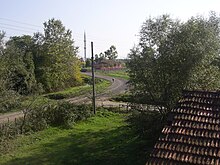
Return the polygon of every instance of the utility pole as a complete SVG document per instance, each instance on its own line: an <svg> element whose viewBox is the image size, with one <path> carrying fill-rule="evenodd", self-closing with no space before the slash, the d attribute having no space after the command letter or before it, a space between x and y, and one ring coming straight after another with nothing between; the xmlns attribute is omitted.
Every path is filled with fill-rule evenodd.
<svg viewBox="0 0 220 165"><path fill-rule="evenodd" d="M86 34L84 30L84 59L86 63Z"/></svg>
<svg viewBox="0 0 220 165"><path fill-rule="evenodd" d="M93 95L92 100L93 110L94 114L96 114L96 110L95 97L95 83L94 68L94 62L93 47L93 42L91 42L91 54L92 68L92 77L93 91Z"/></svg>

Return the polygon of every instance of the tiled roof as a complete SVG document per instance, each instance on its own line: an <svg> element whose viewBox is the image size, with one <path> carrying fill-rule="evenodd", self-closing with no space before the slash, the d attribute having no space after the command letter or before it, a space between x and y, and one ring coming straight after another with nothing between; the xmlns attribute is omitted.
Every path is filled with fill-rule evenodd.
<svg viewBox="0 0 220 165"><path fill-rule="evenodd" d="M177 107L172 110L170 115L167 119L171 119L168 125L163 128L162 133L158 141L155 145L153 150L147 163L147 165L196 165L220 165L220 92L194 91L184 91L182 99L179 102Z"/></svg>

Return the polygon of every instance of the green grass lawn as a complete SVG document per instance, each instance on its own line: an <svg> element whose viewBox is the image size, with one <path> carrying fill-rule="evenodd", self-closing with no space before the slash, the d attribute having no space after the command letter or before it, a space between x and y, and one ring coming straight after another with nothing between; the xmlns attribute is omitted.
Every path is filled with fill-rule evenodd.
<svg viewBox="0 0 220 165"><path fill-rule="evenodd" d="M126 70L119 70L105 71L101 71L97 70L96 72L101 74L104 75L105 75L118 78L122 78L128 80L129 78L128 73L127 75Z"/></svg>
<svg viewBox="0 0 220 165"><path fill-rule="evenodd" d="M83 121L75 125L72 129L50 128L40 132L25 136L22 136L10 142L10 144L14 146L9 149L8 153L0 156L0 165L40 165L44 164L69 165L143 165L146 161L146 146L142 140L138 139L133 130L129 126L126 121L127 115L105 111L103 112L99 112L96 116L92 117L86 121Z"/></svg>
<svg viewBox="0 0 220 165"><path fill-rule="evenodd" d="M46 97L53 99L61 99L74 97L86 94L90 92L92 92L92 86L90 85L85 85L83 86L79 86L66 89L62 91L51 93L44 95ZM99 93L101 92L111 85L111 83L110 82L106 80L101 79L100 78L99 83L96 84L96 90L97 88L96 92Z"/></svg>

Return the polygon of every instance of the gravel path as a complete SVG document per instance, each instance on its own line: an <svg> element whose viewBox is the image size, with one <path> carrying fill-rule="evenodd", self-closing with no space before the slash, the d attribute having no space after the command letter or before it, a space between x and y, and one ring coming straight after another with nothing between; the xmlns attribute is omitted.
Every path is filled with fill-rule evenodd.
<svg viewBox="0 0 220 165"><path fill-rule="evenodd" d="M21 111L17 112L14 112L1 115L0 116L0 123L5 123L6 122L15 120L15 118L18 118L23 117L23 112Z"/></svg>

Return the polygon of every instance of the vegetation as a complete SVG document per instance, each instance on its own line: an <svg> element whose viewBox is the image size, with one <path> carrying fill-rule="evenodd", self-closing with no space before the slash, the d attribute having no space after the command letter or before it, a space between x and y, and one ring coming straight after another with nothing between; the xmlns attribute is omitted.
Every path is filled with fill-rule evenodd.
<svg viewBox="0 0 220 165"><path fill-rule="evenodd" d="M74 123L78 121L83 120L91 116L92 114L92 107L89 105L74 105L70 103L66 102L56 102L48 101L43 104L36 106L30 106L26 109L23 112L25 117L21 118L20 118L13 122L4 123L1 127L0 134L0 142L2 147L5 147L5 142L6 142L12 138L16 137L17 135L30 133L42 130L50 126L56 126L69 127Z"/></svg>
<svg viewBox="0 0 220 165"><path fill-rule="evenodd" d="M150 18L145 21L141 28L139 45L132 49L129 55L130 59L127 64L130 80L130 84L133 88L132 92L137 102L154 104L158 106L161 113L165 113L173 107L179 98L183 89L187 89L218 90L220 86L219 76L220 76L219 68L212 63L219 57L220 43L219 37L220 27L219 29L220 18L215 15L215 13L211 13L208 19L201 17L193 17L183 24L180 21L171 19L168 15L164 15L157 18Z"/></svg>
<svg viewBox="0 0 220 165"><path fill-rule="evenodd" d="M27 109L27 107L42 107L42 105L49 103L55 103L57 99L58 100L80 96L87 94L87 98L89 96L92 90L91 82L91 78L88 77L83 75L85 84L81 86L74 87L65 89L66 90L46 94L40 95L25 96L21 96L15 93L9 93L9 90L5 93L4 97L0 97L0 114L2 113L6 113L16 111L21 111L25 109ZM96 79L96 87L98 88L95 92L100 93L108 87L110 86L110 82L106 80L100 79Z"/></svg>
<svg viewBox="0 0 220 165"><path fill-rule="evenodd" d="M11 90L21 95L30 95L44 91L47 92L55 91L82 84L82 80L80 72L80 63L77 57L77 47L74 46L74 42L71 35L71 31L66 29L63 25L61 21L52 19L44 23L44 34L36 33L33 37L28 35L18 36L11 37L5 44L4 39L4 32L0 32L0 64L1 68L0 73L1 74L0 81L1 85L2 83L1 91L5 90L9 91Z"/></svg>
<svg viewBox="0 0 220 165"><path fill-rule="evenodd" d="M97 70L96 72L100 73L100 74L109 76L118 78L122 78L128 80L129 80L129 77L126 70L124 69L120 69L122 70L115 70L101 71Z"/></svg>
<svg viewBox="0 0 220 165"><path fill-rule="evenodd" d="M101 61L105 59L114 60L118 57L118 53L115 46L113 45L111 46L110 47L110 48L103 53L102 52L98 55L97 53L95 56L95 61L97 62Z"/></svg>
<svg viewBox="0 0 220 165"><path fill-rule="evenodd" d="M26 136L21 136L10 141L10 147L2 152L1 151L0 164L4 165L29 164L84 164L82 165L90 164L94 165L109 164L122 164L129 165L133 164L140 165L146 163L146 156L152 148L153 144L153 140L146 137L144 139L140 137L135 128L131 124L138 120L134 115L130 121L130 125L127 121L129 115L110 112L103 109L101 109L96 116L90 118L86 121L80 122L70 129L66 129L58 127L50 127L43 131ZM153 139L157 138L158 131L156 135ZM154 131L150 130L148 135ZM152 138L152 133L149 137Z"/></svg>
<svg viewBox="0 0 220 165"><path fill-rule="evenodd" d="M91 82L87 82L88 80L89 79L85 80L84 81L88 83L88 84L81 86L74 87L65 89L65 90L57 92L51 93L44 95L44 96L49 98L52 99L56 99L56 100L68 98L74 97L87 94L91 91L92 91L92 89ZM96 79L96 89L97 87L96 93L100 93L101 92L105 89L110 86L110 82L106 80L100 79ZM89 81L91 81L90 79Z"/></svg>
<svg viewBox="0 0 220 165"><path fill-rule="evenodd" d="M80 62L77 57L77 47L74 46L74 42L72 38L71 32L70 30L66 30L61 21L52 19L44 23L44 34L37 33L34 37L35 45L36 46L35 51L35 60L34 60L36 68L35 72L37 80L42 83L46 91L54 91L66 88L72 86L80 84L82 81L80 77Z"/></svg>
<svg viewBox="0 0 220 165"><path fill-rule="evenodd" d="M80 71L80 62L77 56L77 49L72 38L71 31L65 28L60 20L51 19L44 23L44 34L37 33L33 36L25 35L11 37L6 43L4 39L5 33L0 31L0 95L0 112L7 112L14 109L19 109L22 103L21 98L27 96L36 95L42 93L54 92L81 85L83 84L83 82ZM108 85L106 82L100 85L102 88ZM75 94L76 96L79 92Z"/></svg>
<svg viewBox="0 0 220 165"><path fill-rule="evenodd" d="M105 58L109 59L110 60L115 60L118 56L118 54L115 46L113 44L109 49L104 52L105 56Z"/></svg>
<svg viewBox="0 0 220 165"><path fill-rule="evenodd" d="M127 102L134 103L134 99L132 98L132 94L130 92L126 93L120 94L111 98L111 100L119 102Z"/></svg>

